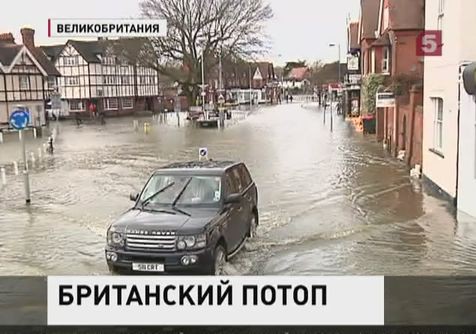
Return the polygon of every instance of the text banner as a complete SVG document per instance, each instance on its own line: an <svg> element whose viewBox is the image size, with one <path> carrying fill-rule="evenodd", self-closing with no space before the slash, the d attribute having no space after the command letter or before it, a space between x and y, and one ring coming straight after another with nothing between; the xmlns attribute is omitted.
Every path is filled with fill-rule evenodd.
<svg viewBox="0 0 476 334"><path fill-rule="evenodd" d="M165 277L95 276L91 277L75 276L49 276L48 281L48 325L123 325L186 326L195 325L230 326L275 325L279 326L306 325L384 325L384 278L379 276L369 277L298 277L277 276L209 277L204 276L174 277Z"/></svg>
<svg viewBox="0 0 476 334"><path fill-rule="evenodd" d="M102 37L106 38L113 37L163 37L167 35L167 24L166 20L160 19L155 20L145 19L60 19L52 18L48 20L48 37L74 38L78 37L83 38L93 38Z"/></svg>

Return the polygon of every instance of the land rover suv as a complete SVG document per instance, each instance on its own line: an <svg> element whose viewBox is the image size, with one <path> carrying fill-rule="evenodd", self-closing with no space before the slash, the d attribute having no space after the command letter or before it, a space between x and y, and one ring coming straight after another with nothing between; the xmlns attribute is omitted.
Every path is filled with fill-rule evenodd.
<svg viewBox="0 0 476 334"><path fill-rule="evenodd" d="M157 170L149 179L142 191L138 194L131 194L131 199L136 204L107 229L107 243L105 254L110 271L132 273L184 273L212 275L223 274L225 263L240 250L248 238L254 237L258 224L258 195L256 186L247 168L244 163L223 161L203 161L199 162L176 163Z"/></svg>

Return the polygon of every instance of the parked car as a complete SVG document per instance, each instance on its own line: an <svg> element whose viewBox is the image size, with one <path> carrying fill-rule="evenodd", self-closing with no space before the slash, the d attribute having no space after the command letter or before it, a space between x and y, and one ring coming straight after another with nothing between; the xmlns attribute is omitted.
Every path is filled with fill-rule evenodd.
<svg viewBox="0 0 476 334"><path fill-rule="evenodd" d="M255 236L259 220L257 187L244 163L224 161L202 161L198 162L177 163L169 165L154 172L140 193L130 195L135 204L107 229L107 245L105 251L107 263L111 272L186 273L213 275L223 274L225 263L237 253L245 243L247 239Z"/></svg>

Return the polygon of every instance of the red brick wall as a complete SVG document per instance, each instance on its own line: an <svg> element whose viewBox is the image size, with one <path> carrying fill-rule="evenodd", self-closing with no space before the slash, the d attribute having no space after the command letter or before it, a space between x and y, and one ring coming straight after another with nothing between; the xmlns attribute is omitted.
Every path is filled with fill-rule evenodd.
<svg viewBox="0 0 476 334"><path fill-rule="evenodd" d="M423 119L422 96L421 90L414 89L410 93L409 103L399 106L398 142L396 148L396 154L401 150L405 150L405 156L407 164L412 168L416 164L422 164L422 152L423 130Z"/></svg>
<svg viewBox="0 0 476 334"><path fill-rule="evenodd" d="M423 63L416 53L416 39L421 31L417 30L411 31L396 31L394 38L397 44L394 48L392 60L392 75L405 74L409 75L413 74L423 77Z"/></svg>

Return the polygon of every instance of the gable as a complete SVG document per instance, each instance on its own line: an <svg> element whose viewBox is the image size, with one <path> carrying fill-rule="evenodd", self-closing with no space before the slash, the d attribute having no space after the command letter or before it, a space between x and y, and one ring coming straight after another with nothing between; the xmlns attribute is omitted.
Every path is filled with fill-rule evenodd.
<svg viewBox="0 0 476 334"><path fill-rule="evenodd" d="M253 75L253 80L262 80L263 78L261 73L259 67L258 67L255 72L254 77Z"/></svg>
<svg viewBox="0 0 476 334"><path fill-rule="evenodd" d="M26 47L22 46L19 50L16 55L11 62L9 66L1 65L3 73L9 73L13 72L20 67L24 67L35 68L40 73L45 76L47 76L46 70L42 67L31 53Z"/></svg>

